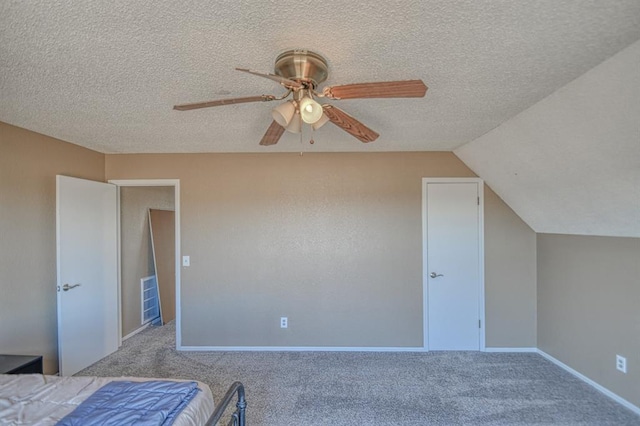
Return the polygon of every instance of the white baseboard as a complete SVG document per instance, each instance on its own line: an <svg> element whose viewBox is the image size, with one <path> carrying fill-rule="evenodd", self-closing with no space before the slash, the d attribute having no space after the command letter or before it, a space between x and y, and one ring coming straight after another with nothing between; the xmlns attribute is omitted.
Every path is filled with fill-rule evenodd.
<svg viewBox="0 0 640 426"><path fill-rule="evenodd" d="M422 347L305 347L291 347L255 346L241 346L237 347L225 346L180 346L176 350L187 351L276 351L291 352L314 351L356 352L428 352L428 350ZM484 349L484 352L502 352L525 353L536 353L539 351L534 347L521 347L505 348L489 347Z"/></svg>
<svg viewBox="0 0 640 426"><path fill-rule="evenodd" d="M284 347L262 346L239 346L235 347L219 346L179 346L176 350L183 351L271 351L294 352L316 351L331 352L329 351L338 352L427 352L423 347L305 347Z"/></svg>
<svg viewBox="0 0 640 426"><path fill-rule="evenodd" d="M483 352L510 353L536 353L538 352L537 348L533 347L486 347Z"/></svg>
<svg viewBox="0 0 640 426"><path fill-rule="evenodd" d="M593 387L597 390L639 415L640 415L640 408L592 380L582 374L543 351L539 349L536 351L545 358Z"/></svg>
<svg viewBox="0 0 640 426"><path fill-rule="evenodd" d="M151 323L148 323L146 324L123 337L122 336L122 341L126 340L131 337L141 332L151 325Z"/></svg>

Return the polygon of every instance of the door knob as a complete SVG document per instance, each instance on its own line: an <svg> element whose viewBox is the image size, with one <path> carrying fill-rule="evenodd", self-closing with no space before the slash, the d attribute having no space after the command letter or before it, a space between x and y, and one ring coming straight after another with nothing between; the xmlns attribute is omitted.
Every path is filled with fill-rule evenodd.
<svg viewBox="0 0 640 426"><path fill-rule="evenodd" d="M62 288L64 290L62 291L67 291L76 287L80 286L81 284L79 283L77 284L72 285L66 284L64 284Z"/></svg>
<svg viewBox="0 0 640 426"><path fill-rule="evenodd" d="M442 277L444 275L442 274L437 274L436 272L432 272L430 275L431 279L432 278Z"/></svg>

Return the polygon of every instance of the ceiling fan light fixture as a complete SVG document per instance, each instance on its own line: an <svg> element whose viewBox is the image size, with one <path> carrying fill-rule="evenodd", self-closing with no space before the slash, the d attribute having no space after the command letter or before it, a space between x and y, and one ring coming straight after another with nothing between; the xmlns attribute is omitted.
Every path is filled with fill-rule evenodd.
<svg viewBox="0 0 640 426"><path fill-rule="evenodd" d="M293 101L287 101L274 108L272 111L272 116L275 121L281 126L286 128L290 123L295 114L296 110L295 106Z"/></svg>
<svg viewBox="0 0 640 426"><path fill-rule="evenodd" d="M325 114L323 112L320 119L311 125L314 131L319 129L320 128L329 121L329 117Z"/></svg>
<svg viewBox="0 0 640 426"><path fill-rule="evenodd" d="M302 124L301 115L297 113L294 113L292 118L289 123L285 128L288 131L292 133L301 133L302 131Z"/></svg>
<svg viewBox="0 0 640 426"><path fill-rule="evenodd" d="M309 124L313 124L317 122L322 118L323 112L322 106L316 101L309 97L305 96L299 103L300 113L301 118L304 122Z"/></svg>
<svg viewBox="0 0 640 426"><path fill-rule="evenodd" d="M288 90L283 96L267 94L256 96L248 96L185 104L175 105L173 109L181 111L243 103L274 101L282 101L292 95L292 99L283 103L272 110L273 120L260 142L263 146L276 144L285 131L301 134L304 122L310 125L314 131L320 129L328 120L363 143L375 141L380 135L342 110L329 104L321 105L314 98L327 98L331 100L382 98L415 98L424 97L428 88L420 79L360 83L332 86L316 91L319 84L327 80L328 74L328 65L326 60L319 54L303 49L285 51L277 57L273 74L257 72L244 68L236 68L237 70L275 81Z"/></svg>

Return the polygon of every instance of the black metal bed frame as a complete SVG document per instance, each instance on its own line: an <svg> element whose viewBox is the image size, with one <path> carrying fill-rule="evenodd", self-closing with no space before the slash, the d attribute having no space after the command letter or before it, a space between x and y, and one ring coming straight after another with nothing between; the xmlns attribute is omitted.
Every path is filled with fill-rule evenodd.
<svg viewBox="0 0 640 426"><path fill-rule="evenodd" d="M237 394L236 410L232 415L228 425L239 426L246 426L245 413L246 407L245 392L243 384L236 380L229 388L224 397L216 408L211 416L206 423L205 426L215 426L218 422L233 399L235 394Z"/></svg>

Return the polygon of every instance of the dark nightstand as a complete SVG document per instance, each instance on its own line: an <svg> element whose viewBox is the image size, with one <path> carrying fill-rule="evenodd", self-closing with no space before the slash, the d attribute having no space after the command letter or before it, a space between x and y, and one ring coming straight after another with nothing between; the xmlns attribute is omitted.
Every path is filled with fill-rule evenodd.
<svg viewBox="0 0 640 426"><path fill-rule="evenodd" d="M43 363L42 356L7 355L0 355L0 374L43 374Z"/></svg>

